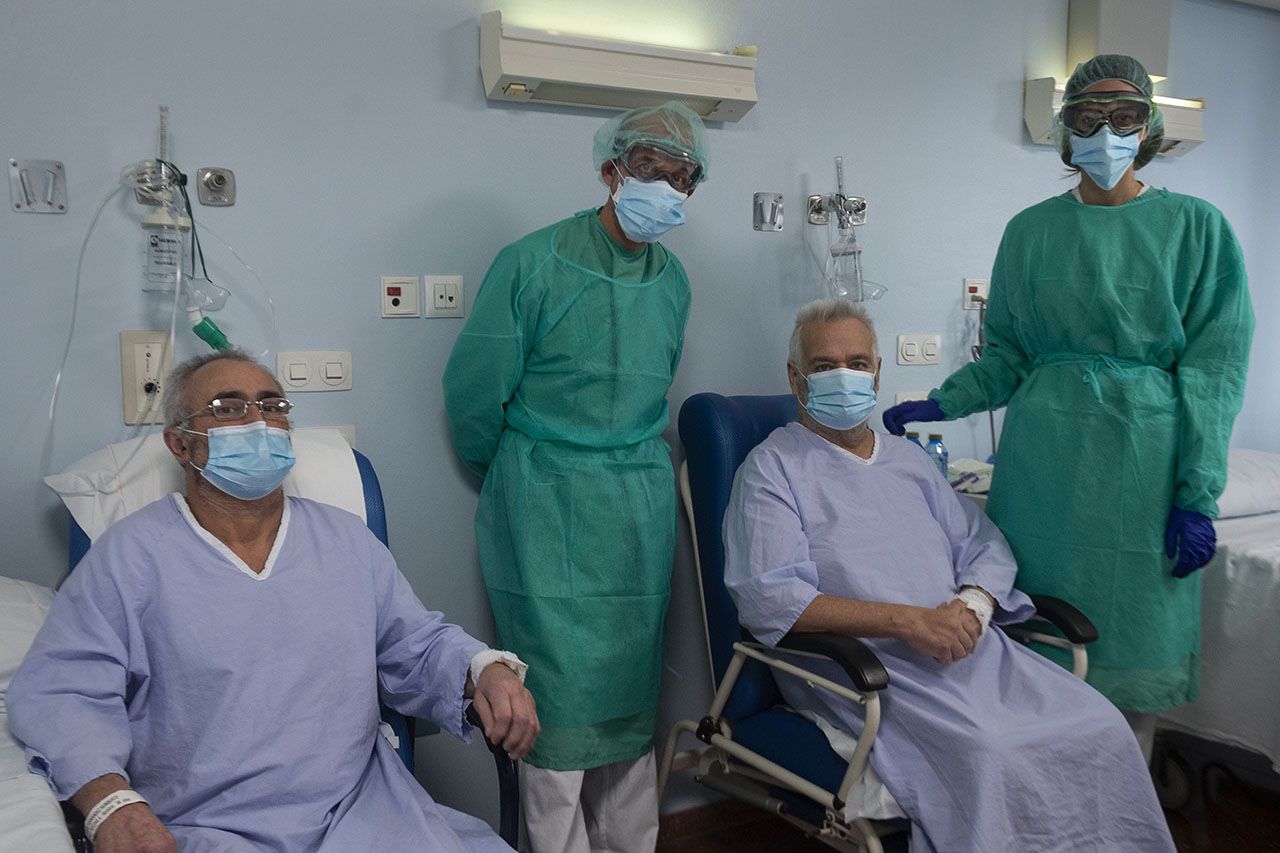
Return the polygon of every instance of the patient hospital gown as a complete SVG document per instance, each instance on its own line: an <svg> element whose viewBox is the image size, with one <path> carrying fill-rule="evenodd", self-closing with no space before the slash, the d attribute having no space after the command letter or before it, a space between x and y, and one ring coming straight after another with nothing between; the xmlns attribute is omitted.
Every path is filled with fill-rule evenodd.
<svg viewBox="0 0 1280 853"><path fill-rule="evenodd" d="M890 685L881 693L882 720L870 761L912 823L912 853L924 851L1127 851L1172 851L1173 845L1136 740L1116 708L1090 686L991 627L971 655L945 666L894 639L865 639L889 671ZM864 461L795 422L775 431L750 454L738 472L725 520L726 581L744 624L762 643L776 644L818 594L929 607L951 600L962 585L978 585L997 598L995 623L1017 622L1034 612L1028 597L1011 588L1016 568L1006 542L973 503L955 495L921 448L901 438L878 436L872 459ZM780 689L793 708L818 713L835 726L856 735L862 728L861 706L782 675ZM813 667L832 680L847 684L847 675L826 661Z"/></svg>
<svg viewBox="0 0 1280 853"><path fill-rule="evenodd" d="M59 799L66 799L87 782L107 773L123 774L173 833L181 851L421 851L510 850L483 822L433 803L379 733L378 699L406 714L430 719L455 736L470 739L462 695L471 657L486 646L422 606L386 551L355 515L315 502L290 497L265 572L254 578L232 552L196 523L180 495L167 496L108 528L64 585L8 693L12 731L27 746L31 770L46 777Z"/></svg>

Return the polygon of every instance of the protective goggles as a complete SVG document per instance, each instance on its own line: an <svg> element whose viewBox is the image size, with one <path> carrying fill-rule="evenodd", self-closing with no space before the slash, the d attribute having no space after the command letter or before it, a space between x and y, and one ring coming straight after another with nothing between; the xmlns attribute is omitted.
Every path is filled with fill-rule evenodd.
<svg viewBox="0 0 1280 853"><path fill-rule="evenodd" d="M265 420L285 420L293 407L292 402L282 397L267 397L262 399L253 401L237 398L217 398L183 418L179 419L179 423L184 423L199 414L208 413L222 421L237 420L245 416L250 405L256 406Z"/></svg>
<svg viewBox="0 0 1280 853"><path fill-rule="evenodd" d="M672 152L646 145L634 145L626 151L618 161L631 175L644 182L649 182L661 179L680 192L689 194L702 178L702 167L697 161L685 154Z"/></svg>
<svg viewBox="0 0 1280 853"><path fill-rule="evenodd" d="M1152 112L1152 104L1148 100L1135 98L1133 92L1117 93L1096 92L1086 99L1081 99L1063 106L1061 117L1063 126L1076 136L1090 137L1097 133L1104 124L1110 126L1114 133L1121 136L1127 136L1140 131L1146 127Z"/></svg>

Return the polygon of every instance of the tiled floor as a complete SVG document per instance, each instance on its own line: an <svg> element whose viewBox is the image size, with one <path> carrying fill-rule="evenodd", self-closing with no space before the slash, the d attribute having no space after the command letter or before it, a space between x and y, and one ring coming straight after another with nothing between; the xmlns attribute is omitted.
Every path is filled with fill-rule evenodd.
<svg viewBox="0 0 1280 853"><path fill-rule="evenodd" d="M815 840L806 838L790 824L735 802L724 801L677 815L664 817L656 853L805 853L830 852L831 848ZM1228 781L1222 785L1217 799L1208 806L1207 823L1209 842L1207 849L1195 850L1191 824L1179 813L1167 813L1178 853L1280 853L1280 795L1250 787L1240 782ZM886 850L906 850L900 839L897 845L886 845Z"/></svg>

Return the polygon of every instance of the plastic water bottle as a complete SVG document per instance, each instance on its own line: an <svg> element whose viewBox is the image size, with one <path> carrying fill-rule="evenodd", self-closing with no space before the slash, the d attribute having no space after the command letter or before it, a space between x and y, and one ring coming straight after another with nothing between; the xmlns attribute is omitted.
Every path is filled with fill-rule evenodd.
<svg viewBox="0 0 1280 853"><path fill-rule="evenodd" d="M949 481L948 468L948 452L944 445L940 434L929 434L929 440L925 449L939 469L944 479Z"/></svg>

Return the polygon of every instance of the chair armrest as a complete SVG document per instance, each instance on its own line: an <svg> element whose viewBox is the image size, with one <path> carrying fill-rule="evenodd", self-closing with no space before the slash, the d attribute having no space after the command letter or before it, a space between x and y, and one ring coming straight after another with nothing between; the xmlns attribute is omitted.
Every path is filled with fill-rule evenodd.
<svg viewBox="0 0 1280 853"><path fill-rule="evenodd" d="M791 631L778 642L779 649L822 655L839 664L849 676L857 689L861 691L877 691L889 686L889 675L873 651L858 639L838 634L821 632L801 632Z"/></svg>
<svg viewBox="0 0 1280 853"><path fill-rule="evenodd" d="M482 739L494 758L499 782L500 815L499 820L499 836L513 849L517 846L520 818L519 795L519 775L517 761L509 757L499 744L494 744L488 740L482 721L472 702L467 704L464 714L465 720L479 731Z"/></svg>
<svg viewBox="0 0 1280 853"><path fill-rule="evenodd" d="M469 724L479 731L481 738L488 749L492 753L498 758L510 760L500 746L489 741L484 725L473 703L468 703L464 712L464 717Z"/></svg>
<svg viewBox="0 0 1280 853"><path fill-rule="evenodd" d="M1044 595L1031 595L1031 599L1037 611L1033 619L1040 619L1049 623L1061 631L1070 642L1078 644L1086 644L1097 640L1099 635L1096 626L1079 610L1062 599Z"/></svg>

